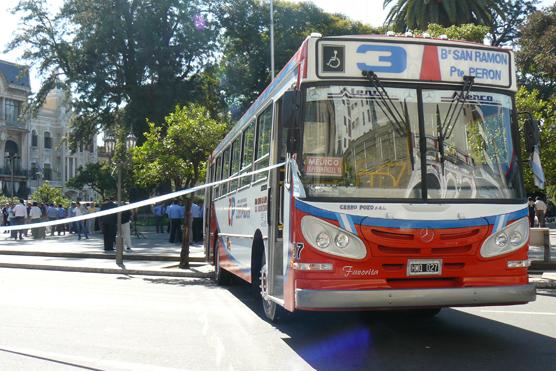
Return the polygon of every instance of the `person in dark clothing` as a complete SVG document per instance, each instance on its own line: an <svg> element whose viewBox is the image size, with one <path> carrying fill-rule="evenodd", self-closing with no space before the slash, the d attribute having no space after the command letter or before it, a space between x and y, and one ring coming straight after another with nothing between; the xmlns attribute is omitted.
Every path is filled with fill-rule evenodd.
<svg viewBox="0 0 556 371"><path fill-rule="evenodd" d="M535 224L535 203L533 197L528 197L528 213L529 217L530 227L533 228Z"/></svg>
<svg viewBox="0 0 556 371"><path fill-rule="evenodd" d="M117 221L117 215L116 213L107 215L101 217L102 228L104 244L104 251L114 251L114 244L116 235ZM101 205L101 211L108 210L117 207L116 203L111 198Z"/></svg>

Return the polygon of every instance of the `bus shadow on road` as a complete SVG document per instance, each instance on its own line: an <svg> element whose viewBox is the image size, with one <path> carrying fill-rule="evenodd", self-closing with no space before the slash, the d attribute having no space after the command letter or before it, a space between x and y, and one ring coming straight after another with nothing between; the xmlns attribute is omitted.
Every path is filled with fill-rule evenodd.
<svg viewBox="0 0 556 371"><path fill-rule="evenodd" d="M556 360L556 339L504 323L445 307L435 318L419 318L406 312L373 311L367 312L295 312L273 326L285 334L283 341L312 367L318 370L437 370L553 369ZM234 296L264 320L264 315L260 301L248 284L237 283L227 288Z"/></svg>

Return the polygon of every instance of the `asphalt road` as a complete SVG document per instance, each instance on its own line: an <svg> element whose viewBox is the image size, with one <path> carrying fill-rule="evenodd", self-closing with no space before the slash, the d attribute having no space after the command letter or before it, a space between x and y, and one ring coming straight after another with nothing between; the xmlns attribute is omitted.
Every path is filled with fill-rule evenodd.
<svg viewBox="0 0 556 371"><path fill-rule="evenodd" d="M264 321L259 305L248 286L239 284L226 288L217 287L207 280L123 276L10 269L0 269L0 370L307 370L546 370L553 369L556 362L556 291L547 291L538 295L536 302L521 306L455 309L446 309L433 319L417 319L404 314L364 313L298 313L275 326Z"/></svg>

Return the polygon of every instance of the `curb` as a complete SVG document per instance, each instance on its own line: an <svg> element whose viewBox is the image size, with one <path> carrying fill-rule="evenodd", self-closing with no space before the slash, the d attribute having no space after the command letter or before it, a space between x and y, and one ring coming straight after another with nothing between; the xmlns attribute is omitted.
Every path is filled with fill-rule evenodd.
<svg viewBox="0 0 556 371"><path fill-rule="evenodd" d="M4 263L0 263L0 268L32 269L37 270L62 271L69 272L96 273L113 274L136 275L159 276L182 277L193 278L200 278L205 279L210 278L214 275L211 273L200 272L191 269L182 271L164 271L158 270L136 269L114 268L77 267L54 265L32 264Z"/></svg>
<svg viewBox="0 0 556 371"><path fill-rule="evenodd" d="M556 280L545 279L539 278L541 279L530 279L529 282L535 285L537 290L540 289L556 289Z"/></svg>
<svg viewBox="0 0 556 371"><path fill-rule="evenodd" d="M0 250L0 255L38 256L49 257L72 258L110 259L115 259L115 252L105 253L82 253L60 252L45 252L29 251L7 250ZM179 256L156 255L130 254L124 252L124 260L157 261L162 261L175 262L180 260ZM206 262L206 257L190 256L189 261L192 262Z"/></svg>

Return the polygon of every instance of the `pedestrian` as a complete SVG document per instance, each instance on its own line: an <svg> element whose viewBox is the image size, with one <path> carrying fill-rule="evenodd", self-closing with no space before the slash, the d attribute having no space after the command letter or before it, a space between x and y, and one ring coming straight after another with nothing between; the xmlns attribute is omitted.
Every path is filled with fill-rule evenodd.
<svg viewBox="0 0 556 371"><path fill-rule="evenodd" d="M67 217L70 218L76 216L75 213L77 205L75 202L72 202L68 208L67 213ZM69 234L77 234L78 230L78 223L76 222L72 222L68 224L68 230Z"/></svg>
<svg viewBox="0 0 556 371"><path fill-rule="evenodd" d="M165 211L165 207L161 204L155 204L152 210L155 219L155 223L156 233L164 233L164 227L163 222Z"/></svg>
<svg viewBox="0 0 556 371"><path fill-rule="evenodd" d="M541 198L541 197L537 196L536 198L535 205L535 211L538 221L540 229L541 228L545 228L545 215L547 208L547 206Z"/></svg>
<svg viewBox="0 0 556 371"><path fill-rule="evenodd" d="M33 202L30 211L29 210L30 223L34 224L42 222L41 221L42 213L40 208L39 207L37 202ZM43 227L39 228L32 228L31 231L33 239L41 239L42 237L41 229L45 228Z"/></svg>
<svg viewBox="0 0 556 371"><path fill-rule="evenodd" d="M89 239L88 234L86 223L86 219L81 221L77 221L77 228L78 240L81 240L81 235L83 234L85 238L85 239ZM87 211L85 207L78 202L77 202L74 208L73 212L74 216L79 216L88 214L87 213Z"/></svg>
<svg viewBox="0 0 556 371"><path fill-rule="evenodd" d="M127 211L122 212L121 221L121 228L123 244L126 246L126 251L132 252L131 231L130 225L131 223L132 214L130 210L125 210Z"/></svg>
<svg viewBox="0 0 556 371"><path fill-rule="evenodd" d="M203 224L203 211L201 206L197 203L192 203L191 208L191 213L193 220L192 224L193 236L193 242L198 243L202 242L203 238L203 232L202 234Z"/></svg>
<svg viewBox="0 0 556 371"><path fill-rule="evenodd" d="M5 204L5 205L2 209L2 226L9 226L8 221L9 211L8 213L9 208L9 204ZM6 233L8 233L8 231L3 232Z"/></svg>
<svg viewBox="0 0 556 371"><path fill-rule="evenodd" d="M88 219L86 225L87 223L88 232L89 234L93 234L95 230L95 220L96 222L97 218L90 218L91 219ZM87 207L87 213L90 214L96 212L95 202L90 202Z"/></svg>
<svg viewBox="0 0 556 371"><path fill-rule="evenodd" d="M13 220L13 224L17 226L18 225L23 225L25 222L26 217L27 219L27 209L22 199L20 199L18 204L13 208L13 212L14 216ZM16 231L15 238L17 241L17 235L19 235L19 240L23 240L23 234L24 234L22 230L18 230L20 231Z"/></svg>
<svg viewBox="0 0 556 371"><path fill-rule="evenodd" d="M530 226L532 229L535 225L535 202L533 198L534 197L528 197L528 213Z"/></svg>
<svg viewBox="0 0 556 371"><path fill-rule="evenodd" d="M114 212L113 214L106 215L101 217L102 230L103 234L104 246L104 251L114 251L114 245L116 233L117 216ZM101 211L112 209L118 206L113 202L113 198L109 197L106 202L101 205Z"/></svg>
<svg viewBox="0 0 556 371"><path fill-rule="evenodd" d="M67 216L67 212L65 208L64 208L62 204L59 204L57 210L57 220L61 220L66 218ZM65 236L66 228L65 224L61 223L57 225L57 231L59 237L61 234Z"/></svg>
<svg viewBox="0 0 556 371"><path fill-rule="evenodd" d="M169 243L177 243L181 242L182 237L181 228L181 223L183 219L183 214L182 207L175 202L177 201L172 201L171 205L167 209L166 213L167 213L170 223L170 232Z"/></svg>
<svg viewBox="0 0 556 371"><path fill-rule="evenodd" d="M58 218L58 210L56 206L55 208L55 205L51 203L48 207L47 210L47 217L48 221L56 221ZM50 228L50 235L53 236L55 231L57 228L57 226L53 225Z"/></svg>

